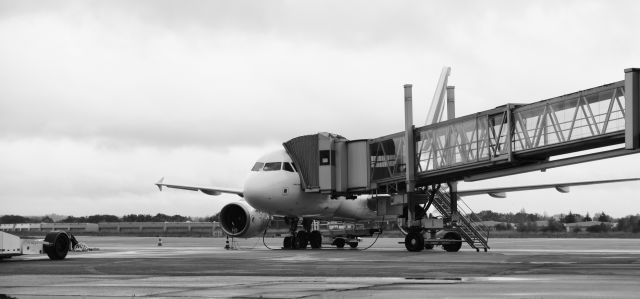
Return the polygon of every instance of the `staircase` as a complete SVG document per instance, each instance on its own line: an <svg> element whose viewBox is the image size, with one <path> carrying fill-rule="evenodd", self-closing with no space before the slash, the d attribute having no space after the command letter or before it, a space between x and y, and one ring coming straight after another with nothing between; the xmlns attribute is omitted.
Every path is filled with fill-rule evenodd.
<svg viewBox="0 0 640 299"><path fill-rule="evenodd" d="M490 247L488 246L489 228L481 223L481 219L475 215L462 199L458 196L458 210L459 218L457 224L457 230L461 236L470 246L478 251L483 248L486 252ZM437 192L432 204L444 218L451 218L449 191L445 188L440 188Z"/></svg>

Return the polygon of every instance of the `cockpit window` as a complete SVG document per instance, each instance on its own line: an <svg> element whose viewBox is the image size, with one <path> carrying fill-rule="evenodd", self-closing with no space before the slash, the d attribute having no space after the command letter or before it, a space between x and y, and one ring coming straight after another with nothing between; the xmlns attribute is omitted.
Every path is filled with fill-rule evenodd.
<svg viewBox="0 0 640 299"><path fill-rule="evenodd" d="M263 172L264 171L276 171L281 169L281 162L268 162L264 164Z"/></svg>
<svg viewBox="0 0 640 299"><path fill-rule="evenodd" d="M265 163L260 162L256 162L252 168L251 171L259 171L263 168L264 164Z"/></svg>
<svg viewBox="0 0 640 299"><path fill-rule="evenodd" d="M295 172L293 168L290 163L286 162L283 163L283 168L285 171L294 172Z"/></svg>
<svg viewBox="0 0 640 299"><path fill-rule="evenodd" d="M297 172L297 168L294 162L291 162L291 166L293 167L294 172Z"/></svg>

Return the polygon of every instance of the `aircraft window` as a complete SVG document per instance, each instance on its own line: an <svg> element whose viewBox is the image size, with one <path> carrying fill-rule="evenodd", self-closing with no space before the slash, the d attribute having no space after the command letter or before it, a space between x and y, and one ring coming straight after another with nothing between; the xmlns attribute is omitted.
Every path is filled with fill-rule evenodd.
<svg viewBox="0 0 640 299"><path fill-rule="evenodd" d="M264 166L263 170L266 171L273 171L280 170L281 168L281 162L267 162L269 163L265 163Z"/></svg>
<svg viewBox="0 0 640 299"><path fill-rule="evenodd" d="M264 165L264 163L260 162L256 162L252 168L251 171L260 171L260 169L262 169Z"/></svg>
<svg viewBox="0 0 640 299"><path fill-rule="evenodd" d="M290 163L284 162L283 164L283 168L285 171L294 172L294 170Z"/></svg>
<svg viewBox="0 0 640 299"><path fill-rule="evenodd" d="M291 166L293 167L294 172L297 172L297 168L294 162L291 162Z"/></svg>

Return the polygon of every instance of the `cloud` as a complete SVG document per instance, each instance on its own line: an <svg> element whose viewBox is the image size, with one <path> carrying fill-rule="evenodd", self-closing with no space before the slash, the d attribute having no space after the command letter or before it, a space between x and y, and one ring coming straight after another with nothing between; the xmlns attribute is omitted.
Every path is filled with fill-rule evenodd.
<svg viewBox="0 0 640 299"><path fill-rule="evenodd" d="M15 213L24 214L30 211L83 214L100 213L154 213L173 202L175 213L181 212L187 215L200 215L201 209L209 207L213 210L220 207L222 203L239 199L235 196L212 197L197 193L168 190L161 194L153 184L163 175L167 183L243 188L243 180L255 160L267 150L277 148L277 144L268 146L264 150L245 147L230 147L223 151L219 151L195 147L167 148L138 147L132 148L116 148L105 146L98 142L90 143L67 139L23 139L14 141L0 141L0 163L4 166L0 176L4 188L0 189L0 201L11 205L3 205L2 213ZM187 202L181 198L187 198L194 203Z"/></svg>
<svg viewBox="0 0 640 299"><path fill-rule="evenodd" d="M297 136L322 131L334 132L352 139L373 138L403 130L402 84L414 83L414 120L421 126L442 65L453 66L450 83L456 85L457 111L459 116L486 110L509 102L524 103L536 101L623 79L623 69L635 65L640 41L633 39L640 27L640 6L634 2L572 1L557 2L470 1L452 2L426 1L229 1L0 1L0 163L3 167L0 177L9 184L0 191L0 204L19 198L14 211L26 211L31 207L46 207L49 201L69 208L69 213L97 210L125 211L154 207L154 199L167 208L173 193L159 193L146 189L161 176L180 179L180 183L202 183L229 186L236 185L259 154ZM570 172L549 179L571 178ZM590 173L588 166L575 173ZM527 180L540 181L536 175Z"/></svg>

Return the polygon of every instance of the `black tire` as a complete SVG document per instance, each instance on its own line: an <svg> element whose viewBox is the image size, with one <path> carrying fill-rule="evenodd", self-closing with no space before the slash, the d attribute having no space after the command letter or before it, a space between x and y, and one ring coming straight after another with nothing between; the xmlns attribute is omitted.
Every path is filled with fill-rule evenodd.
<svg viewBox="0 0 640 299"><path fill-rule="evenodd" d="M50 243L50 245L43 245L43 249L48 256L52 260L63 260L66 256L70 248L71 242L69 236L65 232L59 231L54 231L46 234L44 241Z"/></svg>
<svg viewBox="0 0 640 299"><path fill-rule="evenodd" d="M357 242L349 242L349 246L352 248L357 248L359 243Z"/></svg>
<svg viewBox="0 0 640 299"><path fill-rule="evenodd" d="M311 248L316 249L317 249L321 248L322 244L322 235L320 231L314 230L316 231L312 231L309 238L309 241Z"/></svg>
<svg viewBox="0 0 640 299"><path fill-rule="evenodd" d="M434 245L432 244L425 244L424 247L425 250L432 250L434 247Z"/></svg>
<svg viewBox="0 0 640 299"><path fill-rule="evenodd" d="M450 252L458 252L462 246L462 242L455 242L457 243L449 244L443 244L442 246L445 251ZM458 233L454 232L448 232L444 235L443 239L450 240L461 240L461 236Z"/></svg>
<svg viewBox="0 0 640 299"><path fill-rule="evenodd" d="M335 244L337 248L344 248L345 244L346 244L345 240L341 238L337 238L334 242L334 244Z"/></svg>
<svg viewBox="0 0 640 299"><path fill-rule="evenodd" d="M283 242L283 249L292 249L292 237L290 236L286 236L288 237L284 237Z"/></svg>
<svg viewBox="0 0 640 299"><path fill-rule="evenodd" d="M424 244L424 238L422 234L415 232L409 232L405 238L405 246L408 251L413 252L418 252L423 250L425 245Z"/></svg>
<svg viewBox="0 0 640 299"><path fill-rule="evenodd" d="M307 232L303 231L299 231L296 236L296 248L299 249L306 249L308 245L309 241L309 236Z"/></svg>

